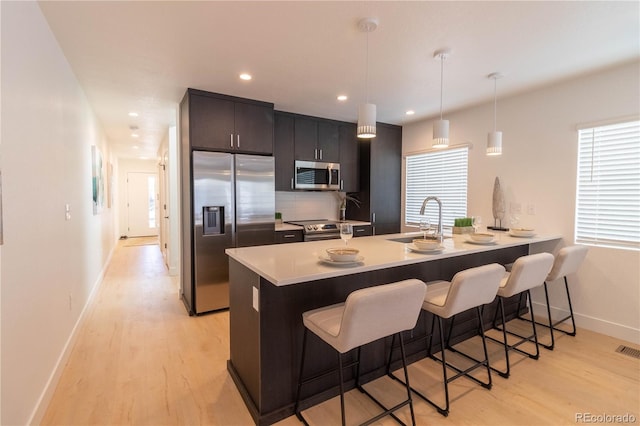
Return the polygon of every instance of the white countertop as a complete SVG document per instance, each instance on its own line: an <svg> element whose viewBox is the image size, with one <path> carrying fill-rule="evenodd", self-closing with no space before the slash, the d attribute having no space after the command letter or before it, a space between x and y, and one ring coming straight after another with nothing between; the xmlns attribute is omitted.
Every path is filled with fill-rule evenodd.
<svg viewBox="0 0 640 426"><path fill-rule="evenodd" d="M275 227L275 231L277 232L282 231L303 230L302 226L294 225L286 223L281 223L283 224L276 224Z"/></svg>
<svg viewBox="0 0 640 426"><path fill-rule="evenodd" d="M277 286L281 286L304 282L422 262L522 245L562 239L562 236L536 236L529 238L521 238L513 237L504 232L496 232L496 242L489 245L481 245L468 242L468 236L455 234L450 238L445 238L442 251L435 254L425 254L412 252L409 248L412 244L393 241L388 239L402 237L413 237L418 238L423 234L418 233L395 234L355 238L349 242L349 246L360 250L359 255L363 257L362 262L351 266L338 266L322 261L320 257L325 257L327 248L344 246L342 240L325 240L274 245L227 249L226 253L232 258Z"/></svg>

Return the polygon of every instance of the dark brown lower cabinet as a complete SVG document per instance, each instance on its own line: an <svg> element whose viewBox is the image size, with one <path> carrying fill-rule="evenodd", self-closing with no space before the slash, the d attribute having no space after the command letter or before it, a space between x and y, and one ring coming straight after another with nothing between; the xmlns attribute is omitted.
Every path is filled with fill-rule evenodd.
<svg viewBox="0 0 640 426"><path fill-rule="evenodd" d="M372 236L373 234L373 229L372 225L355 225L357 226L353 226L353 236L356 237Z"/></svg>
<svg viewBox="0 0 640 426"><path fill-rule="evenodd" d="M289 230L287 231L276 231L275 236L276 234L275 240L276 244L286 243L301 242L303 241L303 230Z"/></svg>

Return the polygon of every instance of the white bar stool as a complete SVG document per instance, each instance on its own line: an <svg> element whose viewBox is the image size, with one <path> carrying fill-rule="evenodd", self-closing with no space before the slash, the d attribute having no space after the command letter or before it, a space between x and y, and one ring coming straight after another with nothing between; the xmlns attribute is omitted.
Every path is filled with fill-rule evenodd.
<svg viewBox="0 0 640 426"><path fill-rule="evenodd" d="M394 283L366 288L352 292L347 298L346 302L309 311L303 313L304 330L302 355L295 408L296 415L301 422L308 425L300 409L300 402L302 385L336 372L334 369L303 380L304 365L308 331L312 332L338 352L338 369L340 381L340 393L342 425L345 425L345 413L343 368L356 365L356 387L368 396L385 411L362 424L368 425L390 414L399 423L404 424L393 412L407 405L410 406L412 424L415 425L415 417L408 377L406 386L407 392L407 399L391 408L387 408L361 386L359 365L361 346L379 339L396 334L400 334L400 344L405 375L407 371L402 331L413 329L417 321L426 290L425 283L415 278ZM358 347L357 361L343 367L342 354Z"/></svg>
<svg viewBox="0 0 640 426"><path fill-rule="evenodd" d="M428 354L430 358L442 363L443 377L443 382L445 393L445 406L441 407L416 389L411 388L414 393L436 408L444 416L448 416L450 404L449 398L448 383L460 377L464 376L489 389L492 385L490 368L483 326L481 306L491 302L495 299L500 281L505 272L504 267L495 263L472 268L456 273L451 282L440 280L427 283L427 292L422 305L422 309L434 315L431 332L428 338ZM455 349L449 344L450 332L445 341L443 326L443 319L451 318L451 331L456 314L475 308L479 324L479 333L482 339L485 360L477 360ZM446 361L446 348L477 362L469 368L462 370ZM439 359L432 354L432 340L436 319L438 323L442 353L442 359ZM482 382L468 373L482 366L486 367L488 382ZM447 366L459 373L451 377L447 377ZM399 378L393 375L388 369L388 374L395 379L402 382Z"/></svg>
<svg viewBox="0 0 640 426"><path fill-rule="evenodd" d="M550 334L551 344L538 343L547 349L552 350L555 345L554 330L564 333L571 336L575 336L576 332L576 328L568 284L567 275L575 274L587 255L588 249L586 246L573 245L560 249L555 259L553 266L544 283L544 287L548 318L548 324L537 322L535 323L550 329ZM564 281L568 305L570 314L554 322L552 319L548 291L548 282L555 281L564 277ZM556 326L571 318L572 326L572 331L567 331L556 327ZM519 318L526 321L532 321L525 318Z"/></svg>
<svg viewBox="0 0 640 426"><path fill-rule="evenodd" d="M492 367L501 377L509 378L510 372L509 351L514 350L528 356L533 359L539 359L539 350L532 302L529 290L542 284L553 266L554 258L550 253L539 253L518 258L513 264L510 272L505 273L497 293L499 302L494 317L494 328L503 331L503 341L486 336L491 340L503 345L505 352L506 371L501 371ZM532 324L533 334L529 336L523 336L514 332L507 331L504 310L504 299L524 292L527 294ZM535 345L535 353L529 353L517 347L524 343L533 341ZM520 337L519 341L511 345L508 342L507 334ZM496 325L498 313L500 311L502 328Z"/></svg>

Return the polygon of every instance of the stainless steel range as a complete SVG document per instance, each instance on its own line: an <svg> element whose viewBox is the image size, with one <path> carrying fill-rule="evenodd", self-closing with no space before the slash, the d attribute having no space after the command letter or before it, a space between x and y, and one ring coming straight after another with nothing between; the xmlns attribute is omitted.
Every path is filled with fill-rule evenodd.
<svg viewBox="0 0 640 426"><path fill-rule="evenodd" d="M312 241L332 239L340 239L340 232L339 227L340 221L323 219L319 219L317 220L289 221L287 223L303 227L303 237L304 241Z"/></svg>

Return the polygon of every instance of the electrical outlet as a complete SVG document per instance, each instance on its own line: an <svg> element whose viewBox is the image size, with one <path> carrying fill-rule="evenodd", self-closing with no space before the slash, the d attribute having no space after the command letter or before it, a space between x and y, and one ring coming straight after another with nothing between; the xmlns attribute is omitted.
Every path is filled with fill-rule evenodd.
<svg viewBox="0 0 640 426"><path fill-rule="evenodd" d="M65 220L68 221L71 219L70 206L70 204L65 204Z"/></svg>
<svg viewBox="0 0 640 426"><path fill-rule="evenodd" d="M259 292L257 288L256 287L252 287L253 291L253 309L259 312Z"/></svg>
<svg viewBox="0 0 640 426"><path fill-rule="evenodd" d="M536 213L536 209L535 204L528 204L527 207L527 214L530 215L535 215Z"/></svg>

